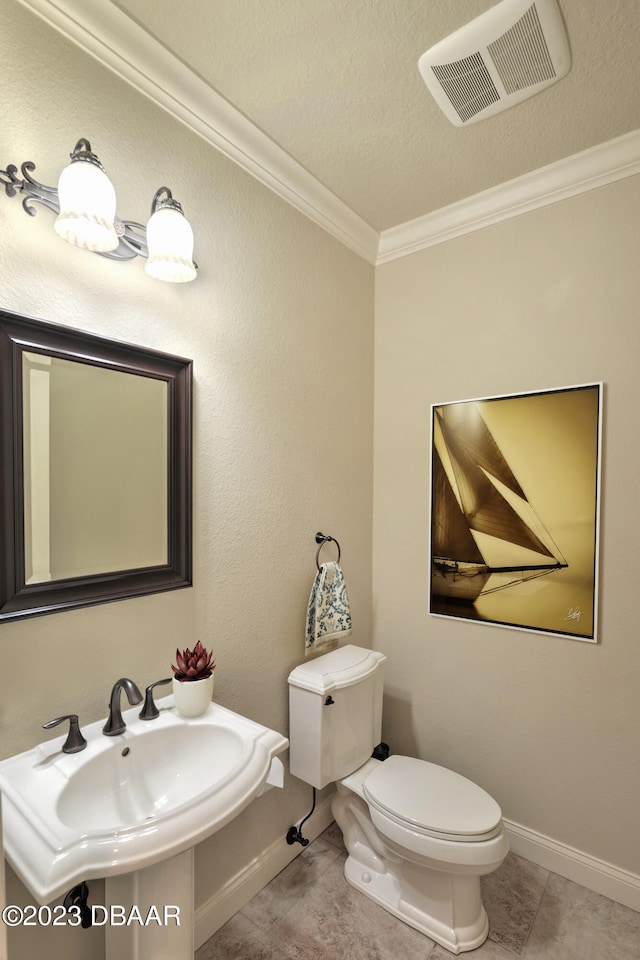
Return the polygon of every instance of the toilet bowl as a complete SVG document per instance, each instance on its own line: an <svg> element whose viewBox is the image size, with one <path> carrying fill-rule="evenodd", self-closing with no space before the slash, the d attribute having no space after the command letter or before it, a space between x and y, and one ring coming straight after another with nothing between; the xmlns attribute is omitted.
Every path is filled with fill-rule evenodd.
<svg viewBox="0 0 640 960"><path fill-rule="evenodd" d="M351 775L338 782L331 812L342 832L348 854L344 875L350 884L396 916L456 954L479 947L488 935L488 920L481 900L480 877L498 868L508 852L508 842L501 820L501 810L492 798L472 782L444 768L412 758L391 756L385 763L371 759ZM424 786L432 775L436 781L425 804Z"/></svg>
<svg viewBox="0 0 640 960"><path fill-rule="evenodd" d="M296 776L320 789L333 781L337 787L331 811L342 832L348 855L344 871L347 882L381 906L455 954L478 948L488 936L488 920L481 900L480 877L497 869L509 852L499 804L478 785L446 768L419 759L394 755L383 761L371 758L372 749L380 740L382 688L381 666L385 658L378 653L349 645L295 669L290 676L290 770Z"/></svg>

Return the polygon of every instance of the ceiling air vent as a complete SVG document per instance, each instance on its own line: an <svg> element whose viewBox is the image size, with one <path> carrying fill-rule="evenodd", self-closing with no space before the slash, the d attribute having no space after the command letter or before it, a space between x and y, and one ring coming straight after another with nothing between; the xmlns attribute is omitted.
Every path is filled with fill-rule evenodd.
<svg viewBox="0 0 640 960"><path fill-rule="evenodd" d="M503 0L496 6L433 46L419 58L419 68L426 85L449 120L457 126L467 125L504 110L534 95L565 76L571 67L570 50L560 11L555 0Z"/></svg>

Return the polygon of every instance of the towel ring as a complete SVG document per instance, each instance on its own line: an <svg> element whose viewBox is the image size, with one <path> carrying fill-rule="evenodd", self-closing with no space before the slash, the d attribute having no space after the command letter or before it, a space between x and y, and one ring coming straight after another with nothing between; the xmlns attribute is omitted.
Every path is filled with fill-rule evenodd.
<svg viewBox="0 0 640 960"><path fill-rule="evenodd" d="M325 543L334 542L337 548L338 554L337 562L340 562L341 553L340 546L337 540L331 536L325 535L318 531L315 536L315 540L319 545L316 555L316 561L317 569L320 570L319 557L322 548Z"/></svg>

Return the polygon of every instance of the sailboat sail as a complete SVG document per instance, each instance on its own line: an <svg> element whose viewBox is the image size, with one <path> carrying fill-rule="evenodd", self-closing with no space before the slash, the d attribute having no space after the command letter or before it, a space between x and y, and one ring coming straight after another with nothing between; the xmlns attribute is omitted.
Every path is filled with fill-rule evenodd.
<svg viewBox="0 0 640 960"><path fill-rule="evenodd" d="M517 480L489 430L481 414L477 403L462 403L442 407L436 411L439 421L446 433L448 444L454 440L458 448L466 453L469 460L493 475L519 496L526 500L525 494Z"/></svg>
<svg viewBox="0 0 640 960"><path fill-rule="evenodd" d="M490 592L497 587L487 586L492 574L503 572L518 573L511 583L552 572L568 565L553 548L553 542L537 517L537 532L528 521L535 515L527 497L492 435L476 402L438 407L434 412L433 481L432 496L432 593L439 597L454 598L473 602L483 591ZM511 563L489 564L479 542L487 544L486 538L526 551L527 562L522 561L522 550L514 549Z"/></svg>

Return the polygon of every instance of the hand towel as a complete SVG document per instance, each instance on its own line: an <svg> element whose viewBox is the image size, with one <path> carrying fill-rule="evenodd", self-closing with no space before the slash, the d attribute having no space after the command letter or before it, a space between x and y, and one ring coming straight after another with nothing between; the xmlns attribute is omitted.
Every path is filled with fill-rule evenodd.
<svg viewBox="0 0 640 960"><path fill-rule="evenodd" d="M338 641L351 633L352 626L349 602L343 572L338 562L330 562L322 564L314 581L308 603L305 643L305 656L320 652L325 652L338 646Z"/></svg>

